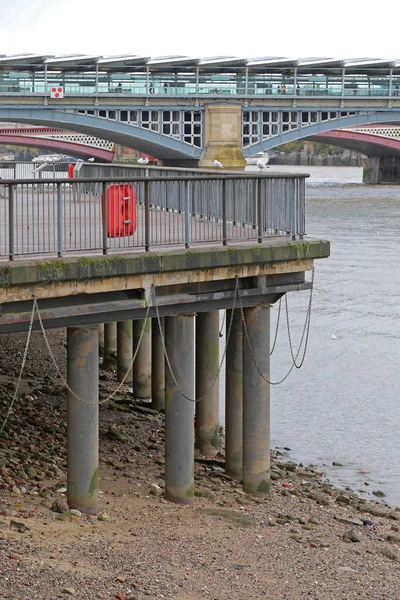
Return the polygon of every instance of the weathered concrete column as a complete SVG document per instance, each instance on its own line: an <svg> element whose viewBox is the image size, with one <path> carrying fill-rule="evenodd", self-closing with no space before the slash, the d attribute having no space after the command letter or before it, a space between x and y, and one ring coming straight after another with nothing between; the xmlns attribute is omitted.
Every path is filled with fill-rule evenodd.
<svg viewBox="0 0 400 600"><path fill-rule="evenodd" d="M196 398L201 398L209 391L217 374L219 365L219 311L214 311L197 313L196 321ZM210 392L204 399L196 403L195 414L195 444L202 454L209 456L215 456L219 449L219 386L217 381Z"/></svg>
<svg viewBox="0 0 400 600"><path fill-rule="evenodd" d="M133 389L133 396L140 399L147 399L151 398L151 331L151 318L146 319L141 319L133 321L133 353L135 352L139 342L144 323L145 323L142 339L140 345L133 367L132 385Z"/></svg>
<svg viewBox="0 0 400 600"><path fill-rule="evenodd" d="M164 351L158 320L155 318L152 323L152 364L151 368L152 372L152 389L151 393L152 403L152 407L156 410L163 410L165 407L165 360ZM165 331L164 317L160 319L162 329Z"/></svg>
<svg viewBox="0 0 400 600"><path fill-rule="evenodd" d="M129 369L132 358L132 321L129 320L125 321L117 322L117 380L121 382L125 376ZM132 383L132 371L131 368L125 381L128 384Z"/></svg>
<svg viewBox="0 0 400 600"><path fill-rule="evenodd" d="M103 364L106 368L110 361L111 357L115 356L117 349L117 326L116 322L110 322L104 324L104 357Z"/></svg>
<svg viewBox="0 0 400 600"><path fill-rule="evenodd" d="M98 326L99 342L99 352L101 356L104 355L104 323L100 323Z"/></svg>
<svg viewBox="0 0 400 600"><path fill-rule="evenodd" d="M67 467L68 471L67 480L67 498L70 508L75 508L86 513L93 513L97 511L98 505L99 434L98 417L99 410L98 403L99 398L98 389L98 327L96 325L87 327L71 327L67 329L67 377L68 385L80 399L77 399L69 390L67 397Z"/></svg>
<svg viewBox="0 0 400 600"><path fill-rule="evenodd" d="M228 474L238 479L242 479L243 467L243 352L243 331L241 314L239 310L235 310L233 316L232 326L227 348L226 359L226 375L225 418L225 469ZM228 310L226 317L226 331L228 331L232 316L232 311Z"/></svg>
<svg viewBox="0 0 400 600"><path fill-rule="evenodd" d="M236 104L222 104L211 103L205 105L205 150L199 164L200 167L208 167L213 166L214 159L222 163L224 167L242 167L246 165L242 149L242 109L240 103Z"/></svg>
<svg viewBox="0 0 400 600"><path fill-rule="evenodd" d="M177 503L189 503L193 501L194 491L194 403L185 399L181 392L177 387L168 368L166 368L165 379L165 490L166 498ZM179 315L177 317L165 317L165 331L166 347L172 369L180 387L187 396L194 398L194 315Z"/></svg>
<svg viewBox="0 0 400 600"><path fill-rule="evenodd" d="M245 335L243 335L243 487L245 491L258 496L268 495L270 489L270 387L260 375L255 364ZM264 377L269 379L270 363L270 309L268 304L261 304L255 307L244 309L244 313L249 339L257 365Z"/></svg>

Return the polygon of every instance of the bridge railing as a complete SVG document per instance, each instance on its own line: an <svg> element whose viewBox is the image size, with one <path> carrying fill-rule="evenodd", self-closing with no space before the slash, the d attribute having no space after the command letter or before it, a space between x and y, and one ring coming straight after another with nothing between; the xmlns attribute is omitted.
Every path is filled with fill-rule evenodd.
<svg viewBox="0 0 400 600"><path fill-rule="evenodd" d="M227 244L249 241L261 244L266 238L284 236L292 240L305 234L305 175L280 175L226 174L222 176L161 178L151 177L100 179L86 178L51 181L19 180L3 180L0 189L0 260L13 260L19 257L80 255L92 252L105 254L138 250L148 251L167 246L191 246L199 244Z"/></svg>
<svg viewBox="0 0 400 600"><path fill-rule="evenodd" d="M44 163L28 161L4 161L0 160L0 179L26 179L31 178L44 179L65 178L68 170L68 162L52 161Z"/></svg>

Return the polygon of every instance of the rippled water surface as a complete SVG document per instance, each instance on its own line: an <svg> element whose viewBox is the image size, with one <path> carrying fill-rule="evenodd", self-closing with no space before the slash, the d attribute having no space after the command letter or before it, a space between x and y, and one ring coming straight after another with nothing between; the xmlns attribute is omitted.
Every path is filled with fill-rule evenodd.
<svg viewBox="0 0 400 600"><path fill-rule="evenodd" d="M361 184L361 168L294 167L271 167L271 171L310 172L311 176L306 187L306 219L308 236L331 241L331 258L316 261L315 285L310 340L305 364L300 371L296 370L283 385L271 389L271 437L273 446L289 446L294 459L318 465L325 465L324 469L332 481L368 491L380 489L385 491L388 502L400 505L400 246L400 186L365 186ZM271 373L272 379L280 379L291 365L285 318L281 319L277 348L272 357ZM288 294L293 340L299 340L309 299L309 292ZM272 310L271 332L273 336L278 309L276 304ZM332 461L343 463L344 467L332 467Z"/></svg>

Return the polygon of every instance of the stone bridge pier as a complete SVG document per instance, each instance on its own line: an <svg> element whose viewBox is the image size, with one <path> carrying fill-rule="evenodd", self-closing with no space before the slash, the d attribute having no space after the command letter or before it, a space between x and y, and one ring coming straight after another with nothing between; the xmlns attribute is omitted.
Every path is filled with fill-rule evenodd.
<svg viewBox="0 0 400 600"><path fill-rule="evenodd" d="M382 184L386 183L391 184L400 184L400 156L376 156L369 158L369 165L363 168L363 183L368 184Z"/></svg>
<svg viewBox="0 0 400 600"><path fill-rule="evenodd" d="M208 167L213 166L214 160L219 160L226 168L241 168L247 165L243 155L242 146L242 108L240 104L216 103L205 105L205 149L199 164L200 167Z"/></svg>

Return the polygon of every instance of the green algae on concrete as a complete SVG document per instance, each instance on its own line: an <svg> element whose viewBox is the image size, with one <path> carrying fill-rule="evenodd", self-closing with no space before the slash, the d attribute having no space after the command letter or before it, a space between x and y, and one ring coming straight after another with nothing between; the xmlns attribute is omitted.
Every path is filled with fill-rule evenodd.
<svg viewBox="0 0 400 600"><path fill-rule="evenodd" d="M46 282L75 281L120 276L189 271L195 269L207 269L236 267L241 265L295 261L304 259L325 258L329 256L329 242L316 240L300 241L281 241L269 244L268 241L258 245L241 245L236 247L216 246L212 248L198 248L187 250L183 249L165 252L104 256L63 258L44 261L15 261L0 269L0 286L5 287Z"/></svg>
<svg viewBox="0 0 400 600"><path fill-rule="evenodd" d="M11 269L7 266L3 267L0 267L0 286L7 287L11 285L12 277L12 273Z"/></svg>
<svg viewBox="0 0 400 600"><path fill-rule="evenodd" d="M299 260L307 258L309 254L310 248L310 246L309 242L299 242L296 244L297 256Z"/></svg>

